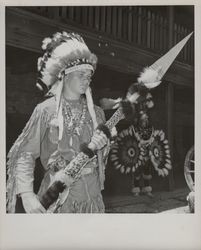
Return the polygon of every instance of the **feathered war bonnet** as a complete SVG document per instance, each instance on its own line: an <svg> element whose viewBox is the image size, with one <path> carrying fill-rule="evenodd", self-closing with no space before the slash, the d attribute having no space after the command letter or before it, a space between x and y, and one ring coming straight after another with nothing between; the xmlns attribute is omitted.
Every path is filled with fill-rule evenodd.
<svg viewBox="0 0 201 250"><path fill-rule="evenodd" d="M57 32L50 38L45 38L42 43L42 48L45 52L43 56L38 59L38 77L36 85L38 88L46 93L46 96L54 96L56 101L56 112L57 116L52 122L52 126L59 126L59 140L61 140L63 132L63 122L62 109L60 103L61 99L61 95L63 87L63 77L68 74L74 71L88 69L92 71L92 74L96 70L97 58L95 54L91 53L85 42L82 37L78 34L74 33L61 32ZM97 125L90 88L88 88L85 94L86 94L88 108L94 124L95 128Z"/></svg>

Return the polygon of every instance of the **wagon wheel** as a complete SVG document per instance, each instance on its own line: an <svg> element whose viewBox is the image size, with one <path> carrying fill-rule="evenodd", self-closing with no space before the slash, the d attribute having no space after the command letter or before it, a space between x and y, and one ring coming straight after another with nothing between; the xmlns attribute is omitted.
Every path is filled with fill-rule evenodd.
<svg viewBox="0 0 201 250"><path fill-rule="evenodd" d="M194 191L194 182L195 178L194 174L195 170L194 151L194 147L193 145L187 153L186 158L185 156L184 171L184 175L188 186L191 191Z"/></svg>

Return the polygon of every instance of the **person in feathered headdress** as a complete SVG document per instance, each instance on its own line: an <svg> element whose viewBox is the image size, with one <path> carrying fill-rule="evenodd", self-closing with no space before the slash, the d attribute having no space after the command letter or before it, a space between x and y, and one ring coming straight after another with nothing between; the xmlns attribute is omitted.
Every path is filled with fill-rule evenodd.
<svg viewBox="0 0 201 250"><path fill-rule="evenodd" d="M65 202L60 208L58 212L63 213L95 213L104 212L104 204L102 198L101 192L104 182L104 152L107 152L108 140L104 133L96 129L99 124L104 122L105 118L102 109L93 104L90 87L91 78L96 68L97 58L89 49L80 35L74 33L58 32L50 38L45 38L43 42L42 49L45 51L44 56L38 59L38 76L37 87L45 92L50 98L37 105L29 121L9 152L7 191L7 210L10 214L15 212L16 200L17 196L21 196L23 205L26 213L45 213L46 211L39 201L40 193L47 189L53 178L61 179L70 187L65 195ZM98 157L88 162L81 173L81 178L72 184L71 178L61 171L80 151L80 144L84 142L87 143L92 142L96 145ZM45 170L45 174L40 187L38 195L33 192L34 171L35 161L39 157Z"/></svg>
<svg viewBox="0 0 201 250"><path fill-rule="evenodd" d="M151 90L160 84L163 77L177 56L190 38L193 33L190 33L166 53L150 66L144 68L137 80L129 89L127 95L127 99L135 97L137 95L138 97L135 102L135 118L129 122L133 124L119 133L115 142L111 149L110 156L111 161L114 167L119 170L123 174L127 174L132 173L132 193L137 197L141 191L151 197L152 197L152 188L150 184L152 177L151 173L152 167L157 172L159 176L167 177L172 168L172 166L168 141L165 137L165 133L161 130L157 130L153 128L149 120L148 110L153 107L154 104L152 100ZM101 102L104 109L116 108L117 104L120 100L104 99ZM124 102L123 104L128 113L130 113L129 102ZM140 187L141 181L142 180L144 184L143 188Z"/></svg>

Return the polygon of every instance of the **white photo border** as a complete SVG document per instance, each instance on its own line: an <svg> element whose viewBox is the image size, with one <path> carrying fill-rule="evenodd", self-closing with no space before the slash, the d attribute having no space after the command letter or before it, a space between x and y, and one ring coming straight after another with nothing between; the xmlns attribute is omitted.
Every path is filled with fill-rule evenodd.
<svg viewBox="0 0 201 250"><path fill-rule="evenodd" d="M197 249L201 249L201 239L200 235L201 229L201 182L200 178L201 174L201 137L200 132L201 102L201 77L200 70L201 50L200 46L201 36L201 3L195 0L187 1L164 1L165 5L195 5L195 109L195 159L197 168L196 171L196 192L195 214L103 214L99 215L95 214L91 215L67 214L45 214L40 215L36 214L6 214L5 188L6 164L5 147L6 143L5 100L5 17L5 6L42 5L78 5L161 5L161 0L128 1L113 1L109 0L95 1L80 1L58 0L57 2L53 0L37 0L31 1L27 0L9 1L1 2L0 9L0 29L1 33L0 40L1 59L0 110L1 117L0 130L0 165L1 169L0 182L0 249L27 249L73 249L135 249L139 250L144 249L164 250L169 249Z"/></svg>

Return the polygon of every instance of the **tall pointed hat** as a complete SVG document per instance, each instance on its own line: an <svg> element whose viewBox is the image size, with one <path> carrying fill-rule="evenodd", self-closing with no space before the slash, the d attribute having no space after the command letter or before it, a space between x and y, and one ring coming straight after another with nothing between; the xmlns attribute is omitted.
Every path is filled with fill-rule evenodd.
<svg viewBox="0 0 201 250"><path fill-rule="evenodd" d="M175 59L187 42L193 33L192 31L189 35L188 35L178 43L172 48L164 55L160 58L153 64L150 66L145 68L138 79L138 83L141 84L142 84L149 89L153 88L159 85L161 81L162 78L169 68Z"/></svg>
<svg viewBox="0 0 201 250"><path fill-rule="evenodd" d="M127 94L126 98L132 102L133 101L129 99L134 96L133 94L135 91L137 95L141 88L142 89L148 89L148 90L156 87L160 84L163 77L175 59L187 42L193 33L192 31L189 35L188 35L173 47L165 54L156 61L155 63L148 67L145 67L138 78L136 83L132 84L127 93ZM117 109L122 99L120 98L119 98L115 100L114 99L102 98L100 101L102 108L106 110L107 109ZM149 98L149 96L146 97Z"/></svg>

